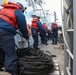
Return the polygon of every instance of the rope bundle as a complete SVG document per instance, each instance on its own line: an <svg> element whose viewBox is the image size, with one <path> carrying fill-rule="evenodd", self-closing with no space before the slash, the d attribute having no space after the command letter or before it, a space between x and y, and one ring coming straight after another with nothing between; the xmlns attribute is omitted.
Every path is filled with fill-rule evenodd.
<svg viewBox="0 0 76 75"><path fill-rule="evenodd" d="M18 54L19 59L18 60L19 74L20 75L45 75L49 74L49 73L54 71L54 64L50 53L50 56L49 54L45 54L42 50L38 50L31 48L25 48L27 49L22 49L18 50L17 54Z"/></svg>

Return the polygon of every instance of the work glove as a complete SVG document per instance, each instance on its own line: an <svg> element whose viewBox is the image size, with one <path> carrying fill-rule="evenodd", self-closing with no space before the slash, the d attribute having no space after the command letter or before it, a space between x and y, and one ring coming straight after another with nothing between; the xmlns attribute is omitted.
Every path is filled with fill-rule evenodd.
<svg viewBox="0 0 76 75"><path fill-rule="evenodd" d="M27 41L28 43L30 39L29 38L25 40Z"/></svg>
<svg viewBox="0 0 76 75"><path fill-rule="evenodd" d="M46 36L48 36L48 33L46 33Z"/></svg>

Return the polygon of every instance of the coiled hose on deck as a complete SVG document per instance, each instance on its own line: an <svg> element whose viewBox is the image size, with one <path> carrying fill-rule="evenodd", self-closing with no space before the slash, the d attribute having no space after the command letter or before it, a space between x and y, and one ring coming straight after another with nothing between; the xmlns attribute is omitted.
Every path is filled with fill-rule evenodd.
<svg viewBox="0 0 76 75"><path fill-rule="evenodd" d="M41 50L39 50L31 48L26 48L24 49L19 49L17 52L19 58L18 59L18 65L19 71L19 75L47 75L52 72L54 71L54 63L50 54L46 54Z"/></svg>

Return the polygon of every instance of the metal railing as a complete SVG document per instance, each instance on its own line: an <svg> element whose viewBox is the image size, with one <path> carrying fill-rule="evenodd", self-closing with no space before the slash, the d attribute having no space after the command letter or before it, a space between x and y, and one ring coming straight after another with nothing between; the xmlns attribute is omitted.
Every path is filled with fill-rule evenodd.
<svg viewBox="0 0 76 75"><path fill-rule="evenodd" d="M76 0L63 0L64 15L63 21L64 21L63 25L64 24L63 28L63 32L65 44L64 57L64 75L76 75Z"/></svg>

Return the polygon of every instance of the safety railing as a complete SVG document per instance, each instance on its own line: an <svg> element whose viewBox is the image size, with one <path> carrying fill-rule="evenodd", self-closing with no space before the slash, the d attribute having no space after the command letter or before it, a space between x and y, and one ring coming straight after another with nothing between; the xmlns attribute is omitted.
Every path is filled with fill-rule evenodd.
<svg viewBox="0 0 76 75"><path fill-rule="evenodd" d="M65 64L64 69L64 75L76 75L76 8L75 10L76 6L76 0L63 0L64 12L64 17L65 15L64 20L63 33L64 37L65 41L64 39L65 43L65 44L64 56L65 54L64 58L65 56L64 61Z"/></svg>

